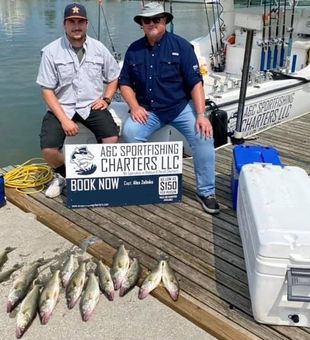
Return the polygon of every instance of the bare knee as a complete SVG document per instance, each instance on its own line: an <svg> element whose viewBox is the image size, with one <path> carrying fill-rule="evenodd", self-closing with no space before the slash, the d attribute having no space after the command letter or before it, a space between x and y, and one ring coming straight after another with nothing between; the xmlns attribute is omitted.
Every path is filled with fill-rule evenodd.
<svg viewBox="0 0 310 340"><path fill-rule="evenodd" d="M57 148L44 148L46 149L42 149L42 154L45 160L48 164L50 166L55 169L56 168L57 168L64 164L64 156L62 152Z"/></svg>
<svg viewBox="0 0 310 340"><path fill-rule="evenodd" d="M112 137L103 138L101 139L101 143L107 144L111 144L116 143L118 142L119 138L118 136L110 136Z"/></svg>

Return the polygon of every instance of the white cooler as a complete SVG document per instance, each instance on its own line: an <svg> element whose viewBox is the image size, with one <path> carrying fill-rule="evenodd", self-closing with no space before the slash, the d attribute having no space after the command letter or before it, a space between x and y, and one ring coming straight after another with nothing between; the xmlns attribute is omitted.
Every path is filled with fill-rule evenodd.
<svg viewBox="0 0 310 340"><path fill-rule="evenodd" d="M240 174L239 183L237 209L237 217L242 240L246 266L253 313L255 320L262 323L281 325L310 326L310 180L306 172L301 168L289 166L284 167L266 164L248 164L243 166Z"/></svg>

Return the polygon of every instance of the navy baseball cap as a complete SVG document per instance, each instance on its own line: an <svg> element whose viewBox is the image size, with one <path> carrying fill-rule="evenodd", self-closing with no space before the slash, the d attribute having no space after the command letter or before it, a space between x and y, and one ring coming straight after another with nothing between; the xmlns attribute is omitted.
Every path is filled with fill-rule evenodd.
<svg viewBox="0 0 310 340"><path fill-rule="evenodd" d="M75 18L86 19L87 21L87 13L85 7L82 5L77 3L74 3L67 5L64 11L64 20L71 18Z"/></svg>

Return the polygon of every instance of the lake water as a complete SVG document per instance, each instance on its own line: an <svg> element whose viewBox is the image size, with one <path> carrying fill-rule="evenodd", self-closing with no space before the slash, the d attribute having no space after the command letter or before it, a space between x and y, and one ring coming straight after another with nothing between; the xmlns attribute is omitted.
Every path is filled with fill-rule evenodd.
<svg viewBox="0 0 310 340"><path fill-rule="evenodd" d="M20 164L34 157L41 157L39 146L39 134L42 118L45 112L45 106L42 100L39 87L35 82L40 59L40 49L63 34L63 11L65 6L72 1L60 0L0 0L0 139L1 144L0 153L0 167L12 164ZM103 4L104 14L99 9L97 0L79 1L87 8L89 20L89 36L98 37L98 28L100 27L100 39L109 49L123 55L131 42L143 35L139 26L133 22L133 17L140 11L141 1L104 0ZM204 6L200 4L178 4L173 4L174 24L174 32L190 40L207 33L207 24Z"/></svg>

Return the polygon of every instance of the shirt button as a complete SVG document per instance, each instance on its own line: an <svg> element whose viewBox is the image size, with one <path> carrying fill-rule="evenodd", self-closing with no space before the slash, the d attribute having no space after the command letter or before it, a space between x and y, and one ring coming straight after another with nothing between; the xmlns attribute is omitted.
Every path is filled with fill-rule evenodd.
<svg viewBox="0 0 310 340"><path fill-rule="evenodd" d="M152 76L150 76L149 79L152 79Z"/></svg>
<svg viewBox="0 0 310 340"><path fill-rule="evenodd" d="M151 55L154 56L154 54Z"/></svg>
<svg viewBox="0 0 310 340"><path fill-rule="evenodd" d="M153 68L153 65L150 65L150 68Z"/></svg>
<svg viewBox="0 0 310 340"><path fill-rule="evenodd" d="M152 91L151 87L149 90L150 91Z"/></svg>

